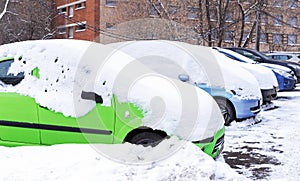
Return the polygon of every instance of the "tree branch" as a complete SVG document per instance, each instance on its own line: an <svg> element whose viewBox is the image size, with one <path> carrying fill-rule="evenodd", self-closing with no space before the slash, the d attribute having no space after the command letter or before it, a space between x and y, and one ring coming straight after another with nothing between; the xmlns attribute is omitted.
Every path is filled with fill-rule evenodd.
<svg viewBox="0 0 300 181"><path fill-rule="evenodd" d="M3 10L0 14L0 21L6 13L7 11L7 7L10 0L6 0L6 2Z"/></svg>

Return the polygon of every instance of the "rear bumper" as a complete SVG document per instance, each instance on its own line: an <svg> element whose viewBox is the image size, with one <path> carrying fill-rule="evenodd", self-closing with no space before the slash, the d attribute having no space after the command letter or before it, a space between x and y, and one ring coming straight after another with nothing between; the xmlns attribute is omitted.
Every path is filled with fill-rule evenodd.
<svg viewBox="0 0 300 181"><path fill-rule="evenodd" d="M225 127L223 127L223 128L217 131L214 135L214 136L210 142L204 143L202 141L198 141L194 142L193 143L197 146L203 151L210 156L214 158L218 157L222 151L224 146L225 131Z"/></svg>
<svg viewBox="0 0 300 181"><path fill-rule="evenodd" d="M236 114L236 119L244 119L256 116L260 111L261 109L261 103L259 99L240 99L233 97L229 99L230 100L234 106Z"/></svg>

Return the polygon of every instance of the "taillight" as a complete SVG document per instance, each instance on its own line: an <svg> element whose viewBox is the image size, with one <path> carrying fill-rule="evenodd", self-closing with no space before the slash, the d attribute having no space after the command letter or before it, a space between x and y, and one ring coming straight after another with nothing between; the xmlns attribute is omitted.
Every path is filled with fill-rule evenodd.
<svg viewBox="0 0 300 181"><path fill-rule="evenodd" d="M300 64L300 60L299 59L298 64Z"/></svg>

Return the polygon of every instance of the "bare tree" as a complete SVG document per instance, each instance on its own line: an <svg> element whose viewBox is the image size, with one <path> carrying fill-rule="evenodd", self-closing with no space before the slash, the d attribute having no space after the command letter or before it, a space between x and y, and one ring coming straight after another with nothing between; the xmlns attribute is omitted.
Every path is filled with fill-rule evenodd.
<svg viewBox="0 0 300 181"><path fill-rule="evenodd" d="M0 2L0 7L4 7L0 16L0 44L8 43L12 42L38 39L49 38L55 29L52 24L52 20L55 13L53 10L54 5L52 0L39 0L35 1L27 0L5 0L5 2L2 0Z"/></svg>

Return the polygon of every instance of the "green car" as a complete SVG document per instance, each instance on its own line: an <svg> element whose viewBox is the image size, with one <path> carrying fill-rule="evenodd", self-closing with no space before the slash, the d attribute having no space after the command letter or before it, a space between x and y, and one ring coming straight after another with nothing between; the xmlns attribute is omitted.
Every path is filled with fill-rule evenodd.
<svg viewBox="0 0 300 181"><path fill-rule="evenodd" d="M64 94L64 88L71 82L76 84L76 80L72 71L74 67L74 56L70 59L58 50L63 47L67 52L76 51L73 46L77 43L81 49L90 47L89 43L75 40L46 40L41 41L30 41L4 45L0 46L0 145L5 146L44 145L49 145L67 143L94 143L117 144L125 142L129 142L134 144L151 145L153 146L166 137L175 135L182 139L186 139L193 142L209 155L216 158L220 153L223 147L224 139L224 121L220 112L214 113L212 117L207 118L204 111L194 122L193 132L188 133L188 137L180 136L183 135L172 130L170 124L164 124L158 123L154 126L144 123L147 116L147 110L136 102L128 100L124 101L119 100L120 97L114 92L108 96L94 91L80 90L80 101L88 103L72 109L77 110L78 114L68 114L67 110L71 107L68 103L68 95ZM208 110L207 105L211 105L217 108L217 104L203 91L196 89L197 95L201 95L200 98L211 102L199 103L199 110L203 109ZM147 92L159 92L161 87L148 85L143 93L136 97L146 97ZM17 49L22 50L24 45L24 52L19 55L12 56L7 52L12 52ZM52 56L53 52L57 52L56 59L49 63L47 56ZM178 111L171 107L165 110L170 115ZM182 85L194 90L194 86L186 85L179 81L178 84ZM103 86L110 83L106 79L100 83ZM27 48L29 47L40 47L36 50ZM44 84L38 84L43 80ZM55 73L56 70L62 74ZM81 44L89 45L85 47ZM45 60L40 60L42 56ZM185 124L180 124L182 128ZM59 90L63 93L58 94ZM162 79L155 77L158 80ZM206 126L201 127L202 124Z"/></svg>

